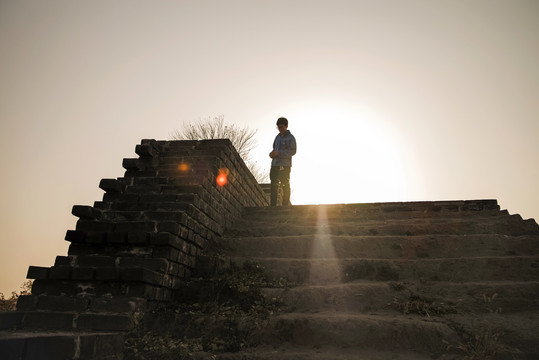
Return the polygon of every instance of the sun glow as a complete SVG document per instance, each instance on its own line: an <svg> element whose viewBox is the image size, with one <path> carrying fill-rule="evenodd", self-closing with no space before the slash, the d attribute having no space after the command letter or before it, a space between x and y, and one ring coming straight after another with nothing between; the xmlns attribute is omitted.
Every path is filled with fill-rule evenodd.
<svg viewBox="0 0 539 360"><path fill-rule="evenodd" d="M309 111L300 111L289 115L290 127L298 142L298 152L293 161L293 170L291 175L292 195L292 204L320 204L389 201L397 201L405 198L406 188L406 177L403 165L405 153L392 129L386 125L383 118L368 109L347 107L337 103L326 103L308 107Z"/></svg>

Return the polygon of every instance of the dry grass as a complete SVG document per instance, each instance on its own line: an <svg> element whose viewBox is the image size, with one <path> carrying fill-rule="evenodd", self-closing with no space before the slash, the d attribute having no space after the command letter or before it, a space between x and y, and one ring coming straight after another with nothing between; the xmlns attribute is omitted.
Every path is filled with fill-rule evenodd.
<svg viewBox="0 0 539 360"><path fill-rule="evenodd" d="M394 299L388 306L401 312L404 314L417 314L423 316L431 317L431 315L436 315L436 316L455 313L457 312L456 308L454 305L439 301L428 299L412 293L408 298L404 299L396 297Z"/></svg>
<svg viewBox="0 0 539 360"><path fill-rule="evenodd" d="M512 353L514 354L519 352L518 350L508 347L501 342L501 338L505 335L502 331L491 328L483 328L468 337L466 341L455 347L463 354L465 360L491 360L495 359L500 355L506 353Z"/></svg>

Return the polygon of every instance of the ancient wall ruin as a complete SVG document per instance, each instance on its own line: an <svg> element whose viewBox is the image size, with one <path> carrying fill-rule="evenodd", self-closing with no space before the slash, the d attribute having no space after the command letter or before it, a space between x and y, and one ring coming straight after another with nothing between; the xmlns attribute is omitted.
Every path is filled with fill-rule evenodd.
<svg viewBox="0 0 539 360"><path fill-rule="evenodd" d="M93 206L75 205L71 213L79 218L75 229L67 231L65 239L70 243L67 255L57 256L53 266L47 267L30 266L27 278L35 279L31 295L20 297L15 313L1 315L0 329L72 331L124 331L132 329L150 302L170 301L184 279L189 278L200 255L204 253L208 243L215 239L241 215L244 207L267 206L266 196L228 139L223 140L175 141L142 140L135 150L139 157L124 159L125 176L114 179L102 179L98 186L105 191L102 201L96 201ZM85 353L89 357L102 356L100 348L116 348L108 342L118 340L109 336L104 345L94 338L75 334L58 340L69 344L55 347L61 351L58 358L70 358ZM39 345L33 338L17 341L0 340L3 358L27 358L28 351L40 354ZM216 180L221 172L227 176L226 184L218 185Z"/></svg>

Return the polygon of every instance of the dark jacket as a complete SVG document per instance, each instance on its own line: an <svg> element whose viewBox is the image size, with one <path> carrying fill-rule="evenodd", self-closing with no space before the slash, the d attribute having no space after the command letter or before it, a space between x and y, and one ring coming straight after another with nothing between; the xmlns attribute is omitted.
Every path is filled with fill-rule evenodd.
<svg viewBox="0 0 539 360"><path fill-rule="evenodd" d="M292 156L296 154L296 141L294 136L293 136L288 129L283 137L279 133L275 139L273 145L273 150L279 151L279 155L272 159L272 163L271 166L283 166L292 167Z"/></svg>

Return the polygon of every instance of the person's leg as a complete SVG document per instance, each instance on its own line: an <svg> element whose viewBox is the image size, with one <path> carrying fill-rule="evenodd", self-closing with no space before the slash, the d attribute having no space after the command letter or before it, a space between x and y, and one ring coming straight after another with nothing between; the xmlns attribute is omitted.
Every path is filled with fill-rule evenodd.
<svg viewBox="0 0 539 360"><path fill-rule="evenodd" d="M276 206L277 204L278 185L279 183L279 167L276 167L272 166L270 170L271 194L270 192L270 205L272 206Z"/></svg>
<svg viewBox="0 0 539 360"><path fill-rule="evenodd" d="M289 206L290 204L290 197L291 193L290 184L290 174L291 168L289 167L285 167L284 169L280 171L280 178L281 184L283 187L283 191L282 206Z"/></svg>

